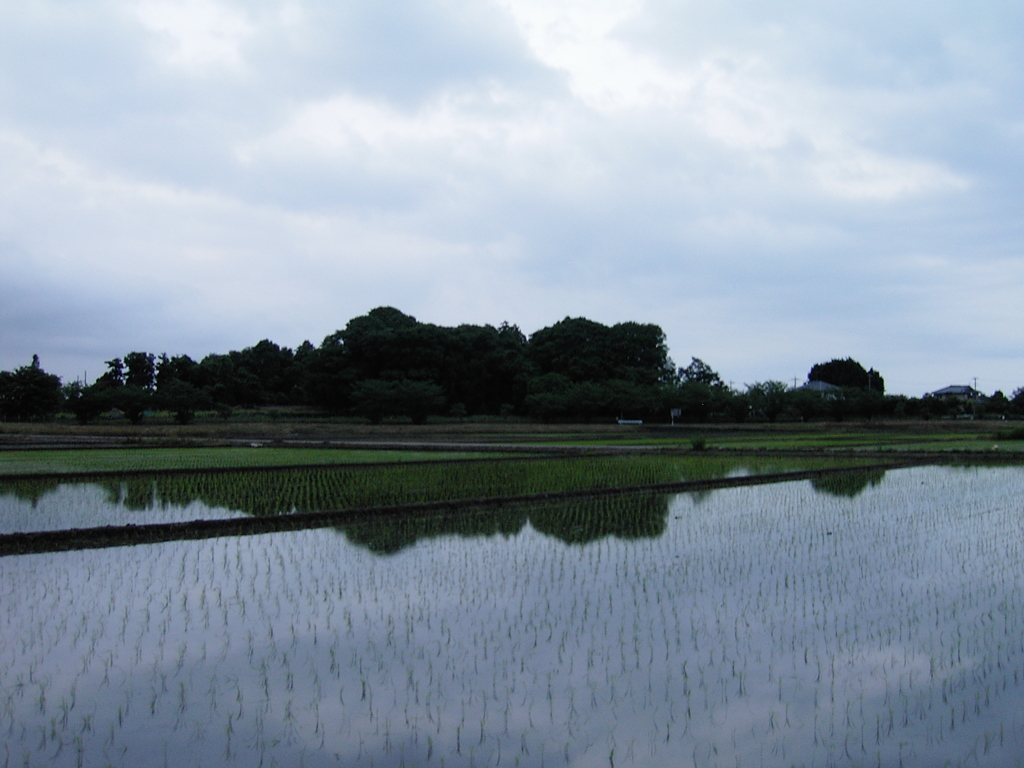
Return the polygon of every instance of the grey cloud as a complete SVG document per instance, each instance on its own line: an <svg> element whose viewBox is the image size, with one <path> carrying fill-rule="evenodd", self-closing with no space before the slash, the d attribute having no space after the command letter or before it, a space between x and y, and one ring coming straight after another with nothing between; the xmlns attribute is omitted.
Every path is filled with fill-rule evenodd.
<svg viewBox="0 0 1024 768"><path fill-rule="evenodd" d="M854 355L881 369L891 387L920 395L922 380L947 374L939 360L947 355L1006 392L1024 382L1015 368L1021 312L1008 298L1021 287L1021 11L1005 5L823 6L805 3L648 3L613 33L626 48L663 68L651 82L626 83L632 103L604 108L573 91L572 73L543 63L508 13L488 3L304 2L293 18L276 1L226 4L247 26L232 60L191 69L163 61L173 43L121 5L16 4L0 10L0 175L2 366L52 354L69 373L135 347L200 356L270 338L287 345L319 339L375 305L390 303L434 323L517 321L528 331L575 313L607 322L635 319L663 324L678 362L699 355L737 382L804 375L818 357ZM322 108L304 128L302 110Z"/></svg>

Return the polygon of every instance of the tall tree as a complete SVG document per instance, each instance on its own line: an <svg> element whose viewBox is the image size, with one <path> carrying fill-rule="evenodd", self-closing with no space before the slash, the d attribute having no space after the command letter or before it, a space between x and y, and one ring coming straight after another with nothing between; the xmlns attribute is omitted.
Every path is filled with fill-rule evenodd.
<svg viewBox="0 0 1024 768"><path fill-rule="evenodd" d="M64 403L60 378L45 372L41 367L38 355L34 355L31 364L17 368L12 372L0 372L0 415L4 420L21 421L33 421L51 419Z"/></svg>
<svg viewBox="0 0 1024 768"><path fill-rule="evenodd" d="M725 386L719 374L701 359L693 357L690 364L686 368L680 369L680 378L685 383L694 383L701 384L711 387L723 387Z"/></svg>
<svg viewBox="0 0 1024 768"><path fill-rule="evenodd" d="M156 382L156 375L155 358L153 354L142 352L129 352L124 359L124 364L127 371L125 379L126 386L133 386L143 390L152 390Z"/></svg>
<svg viewBox="0 0 1024 768"><path fill-rule="evenodd" d="M747 386L747 395L754 413L762 416L770 422L774 423L782 413L785 408L788 388L784 382L773 380L762 382Z"/></svg>
<svg viewBox="0 0 1024 768"><path fill-rule="evenodd" d="M808 381L820 381L843 387L851 387L861 389L869 389L884 395L884 379L875 369L867 370L858 362L849 357L844 359L834 359L824 363L815 364L811 369L808 375Z"/></svg>
<svg viewBox="0 0 1024 768"><path fill-rule="evenodd" d="M553 325L537 331L530 337L526 355L538 376L553 373L562 375L575 382L588 381L603 381L609 378L612 368L608 347L610 329L602 324L582 317L574 318L567 317Z"/></svg>
<svg viewBox="0 0 1024 768"><path fill-rule="evenodd" d="M124 386L125 380L124 364L121 358L115 358L104 362L108 369L95 381L93 386L99 389L105 389L118 388Z"/></svg>

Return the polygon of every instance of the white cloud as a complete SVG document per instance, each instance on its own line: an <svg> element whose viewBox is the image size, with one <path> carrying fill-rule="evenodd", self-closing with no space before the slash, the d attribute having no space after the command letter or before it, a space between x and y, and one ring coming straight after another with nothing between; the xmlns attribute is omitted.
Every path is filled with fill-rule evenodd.
<svg viewBox="0 0 1024 768"><path fill-rule="evenodd" d="M246 15L237 9L215 0L143 0L134 8L139 21L160 39L156 53L165 65L200 74L210 69L242 70L244 65L241 47L255 32L256 27Z"/></svg>
<svg viewBox="0 0 1024 768"><path fill-rule="evenodd" d="M535 55L548 66L565 73L575 96L592 108L605 111L647 107L668 100L688 89L689 83L684 73L666 70L652 56L630 48L614 36L619 26L637 13L641 6L639 0L600 0L593 2L577 0L555 3L538 0L497 0L509 12Z"/></svg>
<svg viewBox="0 0 1024 768"><path fill-rule="evenodd" d="M310 0L108 0L82 12L39 0L0 9L0 262L24 299L6 306L3 367L21 363L44 328L67 323L68 306L91 320L77 325L111 356L126 351L125 328L171 351L176 337L191 355L245 345L267 335L285 344L318 339L376 304L390 303L432 322L517 322L529 331L572 313L610 322L633 318L663 324L680 362L695 353L737 381L802 375L819 355L862 354L894 383L902 360L931 371L917 349L942 357L942 335L956 334L956 356L985 358L974 373L1012 390L1013 334L1024 314L1008 297L1019 294L1024 241L1013 201L1020 179L1019 36L999 8L821 7L808 3L671 3L658 0L417 0L333 3ZM925 258L943 266L892 269ZM117 324L101 320L104 306L116 307ZM952 329L943 320L953 306L958 319Z"/></svg>

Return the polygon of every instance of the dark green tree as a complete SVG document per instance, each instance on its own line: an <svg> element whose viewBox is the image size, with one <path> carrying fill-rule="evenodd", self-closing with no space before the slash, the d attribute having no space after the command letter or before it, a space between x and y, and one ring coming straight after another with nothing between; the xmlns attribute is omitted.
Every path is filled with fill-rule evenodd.
<svg viewBox="0 0 1024 768"><path fill-rule="evenodd" d="M680 418L683 422L698 423L710 420L726 420L732 418L730 404L735 395L724 383L718 373L703 361L697 358L693 358L688 366L679 370L677 381L667 394L667 407L680 410Z"/></svg>
<svg viewBox="0 0 1024 768"><path fill-rule="evenodd" d="M126 369L126 374L124 382L126 386L137 387L143 390L152 390L156 382L156 375L155 358L153 354L142 352L129 352L124 359L124 365Z"/></svg>
<svg viewBox="0 0 1024 768"><path fill-rule="evenodd" d="M368 379L356 383L353 388L352 397L356 413L367 418L373 423L380 423L384 418L394 416L408 416L414 423L421 424L425 422L428 416L440 412L444 405L444 393L440 386L427 382L404 379L397 380Z"/></svg>
<svg viewBox="0 0 1024 768"><path fill-rule="evenodd" d="M214 405L213 400L208 391L198 388L187 381L179 379L170 379L159 388L157 394L157 402L160 407L172 412L177 423L182 424L187 424L192 422L197 411L211 409Z"/></svg>
<svg viewBox="0 0 1024 768"><path fill-rule="evenodd" d="M63 386L63 392L65 400L65 407L75 415L77 421L82 424L87 424L96 419L104 410L108 410L111 406L106 403L107 398L94 387L84 387L79 381L75 381Z"/></svg>
<svg viewBox="0 0 1024 768"><path fill-rule="evenodd" d="M444 359L439 382L444 389L447 401L454 406L460 405L468 415L483 414L499 415L503 410L514 410L523 403L526 387L525 337L518 328L505 323L498 328L491 326L464 325L443 329Z"/></svg>
<svg viewBox="0 0 1024 768"><path fill-rule="evenodd" d="M531 373L525 403L528 412L540 418L551 419L627 416L631 418L654 416L664 409L664 389L674 380L674 370L667 353L664 334L658 326L633 323L621 323L611 327L583 318L566 318L552 326L539 330L530 337L526 351Z"/></svg>
<svg viewBox="0 0 1024 768"><path fill-rule="evenodd" d="M833 359L826 363L820 363L813 365L808 375L808 381L820 381L832 384L836 386L863 389L869 389L884 395L884 380L879 373L873 369L867 370L858 362L849 357L844 359Z"/></svg>
<svg viewBox="0 0 1024 768"><path fill-rule="evenodd" d="M724 383L717 372L699 358L693 357L690 364L685 368L679 370L681 382L702 384L711 387L725 387Z"/></svg>
<svg viewBox="0 0 1024 768"><path fill-rule="evenodd" d="M64 403L60 378L45 372L41 367L38 355L34 355L31 364L17 368L12 372L0 372L0 415L4 420L17 421L41 421L53 418Z"/></svg>
<svg viewBox="0 0 1024 768"><path fill-rule="evenodd" d="M1001 417L1005 417L1011 410L1011 405L1010 401L1001 390L997 390L985 403L985 413L988 415L993 415Z"/></svg>
<svg viewBox="0 0 1024 768"><path fill-rule="evenodd" d="M154 393L150 390L134 385L127 385L117 390L112 391L110 395L115 407L121 410L133 425L137 425L142 422L147 411L154 406Z"/></svg>
<svg viewBox="0 0 1024 768"><path fill-rule="evenodd" d="M829 412L829 405L832 398L813 391L798 389L789 393L788 404L799 416L802 421L813 421L825 417Z"/></svg>
<svg viewBox="0 0 1024 768"><path fill-rule="evenodd" d="M585 318L567 318L551 326L537 331L530 337L527 352L528 358L537 375L559 374L574 382L585 381L601 381L611 378L612 364L609 353L610 328Z"/></svg>
<svg viewBox="0 0 1024 768"><path fill-rule="evenodd" d="M524 401L524 405L528 414L532 417L546 421L567 418L577 403L572 393L573 382L565 375L558 373L547 373L530 379L528 385L528 391Z"/></svg>
<svg viewBox="0 0 1024 768"><path fill-rule="evenodd" d="M187 355L180 355L169 358L166 354L162 354L157 362L155 382L158 391L174 380L185 382L197 387L203 386L201 365Z"/></svg>
<svg viewBox="0 0 1024 768"><path fill-rule="evenodd" d="M123 362L121 358L116 358L104 362L108 369L95 381L93 386L103 389L122 387L125 383L125 374Z"/></svg>
<svg viewBox="0 0 1024 768"><path fill-rule="evenodd" d="M788 390L785 382L770 380L764 382L760 382L747 386L747 395L754 413L761 416L770 422L775 422L785 409Z"/></svg>

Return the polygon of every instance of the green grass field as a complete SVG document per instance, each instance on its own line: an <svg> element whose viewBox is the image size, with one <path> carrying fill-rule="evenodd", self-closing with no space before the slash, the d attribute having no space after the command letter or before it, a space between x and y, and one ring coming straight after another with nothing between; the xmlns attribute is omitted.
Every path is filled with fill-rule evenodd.
<svg viewBox="0 0 1024 768"><path fill-rule="evenodd" d="M1024 460L1024 442L1012 428L1017 422L962 422L958 421L744 424L668 425L461 423L379 426L330 423L291 423L283 420L277 424L223 424L204 428L157 426L107 428L60 425L0 424L0 476L17 474L68 473L263 467L459 460L514 455L536 449L616 448L688 453L699 440L710 453L763 451L821 456L850 451L867 457L908 452L991 455ZM100 442L99 446L76 449L78 441ZM238 447L238 441L262 443L262 448ZM49 448L21 449L43 443Z"/></svg>
<svg viewBox="0 0 1024 768"><path fill-rule="evenodd" d="M125 471L131 472L152 470L233 468L384 463L424 461L450 461L471 458L493 458L496 454L425 451L283 448L217 447L213 448L135 448L44 450L16 450L0 452L0 477L7 475L55 473L79 473Z"/></svg>

